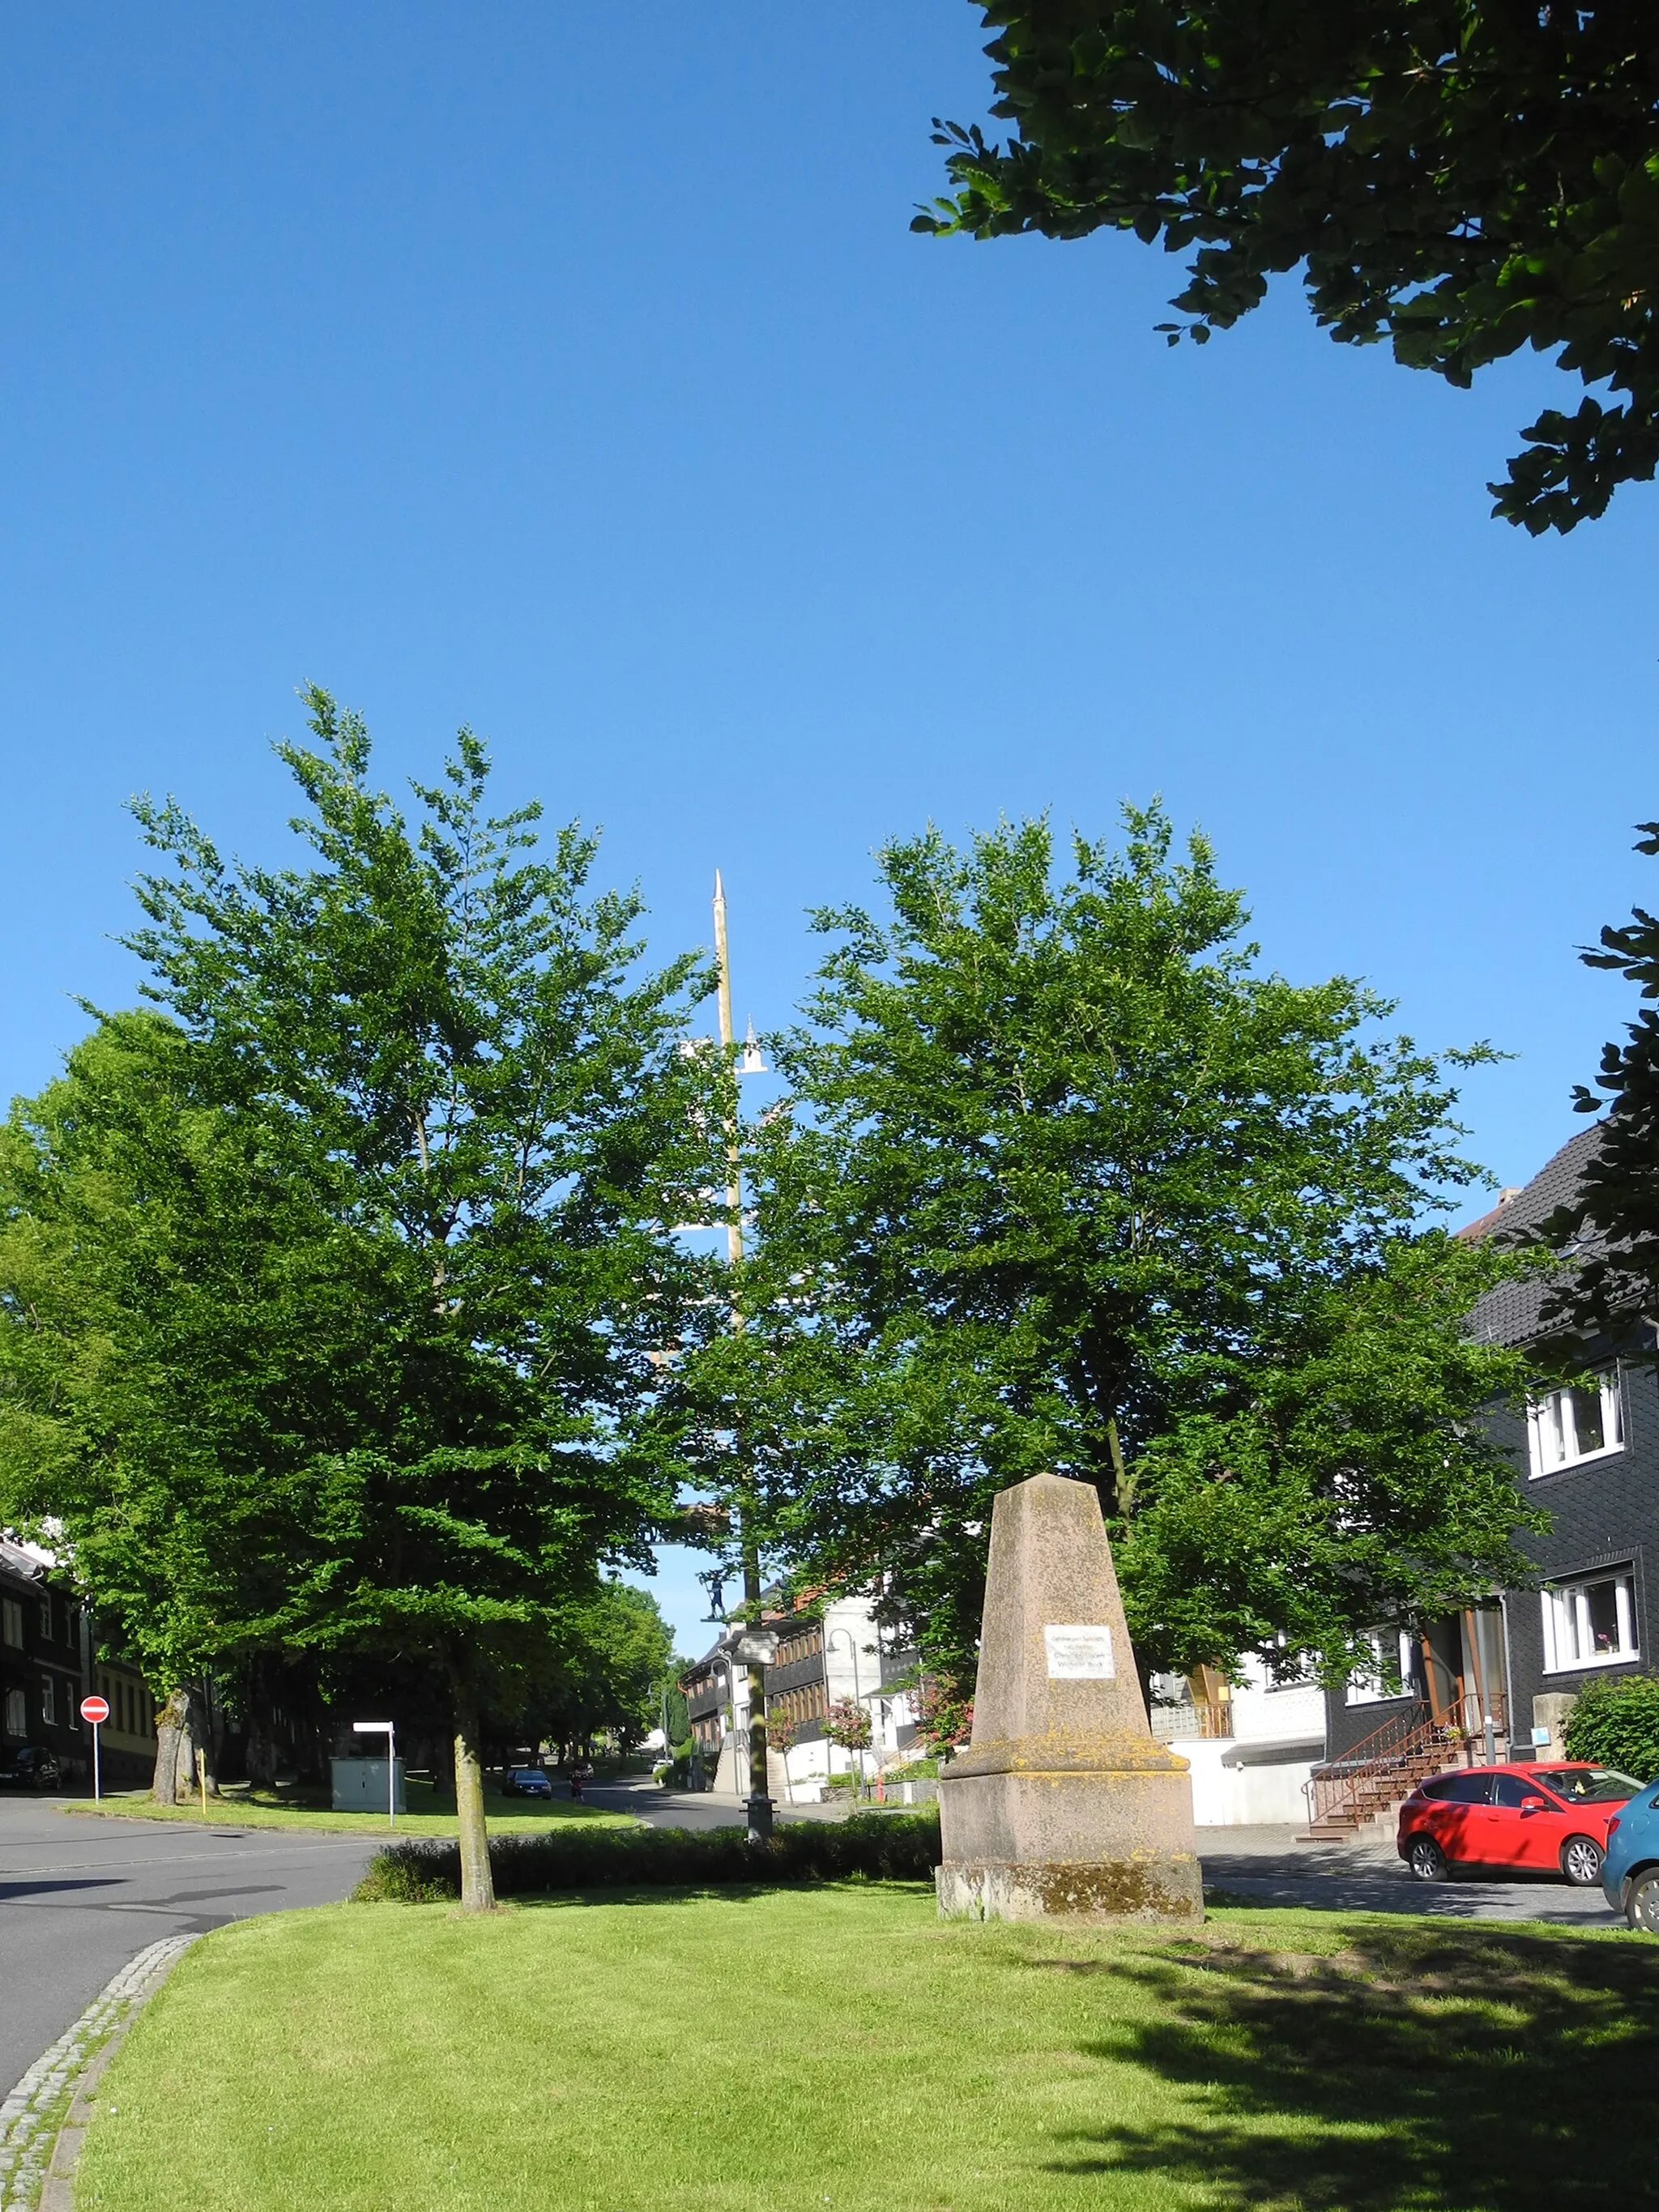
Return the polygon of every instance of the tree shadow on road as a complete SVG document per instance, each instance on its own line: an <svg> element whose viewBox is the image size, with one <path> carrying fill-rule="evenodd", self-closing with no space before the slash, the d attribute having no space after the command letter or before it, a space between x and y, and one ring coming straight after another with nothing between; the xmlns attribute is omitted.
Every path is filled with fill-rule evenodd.
<svg viewBox="0 0 1659 2212"><path fill-rule="evenodd" d="M1328 1956L1274 1952L1229 1942L1224 1931L1111 1963L1048 1961L1058 1972L1109 1971L1135 1978L1158 2016L1128 2022L1090 2055L1134 2062L1190 2093L1182 2121L1145 2128L1108 2124L1066 2136L1048 2171L1068 2174L1136 2173L1204 2190L1208 2203L1264 2212L1553 2212L1659 2202L1655 2082L1659 2081L1659 1947L1632 1938L1556 1941L1501 1929L1369 1923L1349 1929L1349 1947Z"/></svg>

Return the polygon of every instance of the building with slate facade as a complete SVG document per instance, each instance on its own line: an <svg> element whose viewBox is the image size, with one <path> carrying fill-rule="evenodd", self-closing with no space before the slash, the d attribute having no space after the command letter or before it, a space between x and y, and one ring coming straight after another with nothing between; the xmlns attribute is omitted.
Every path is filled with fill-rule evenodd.
<svg viewBox="0 0 1659 2212"><path fill-rule="evenodd" d="M152 1778L155 1753L155 1700L137 1669L120 1659L96 1659L94 1624L43 1553L0 1537L0 1765L9 1766L26 1747L45 1749L56 1755L66 1784L79 1785L91 1776L91 1735L79 1716L82 1698L94 1688L106 1698L112 1711L99 1744L101 1780L110 1789L143 1787Z"/></svg>
<svg viewBox="0 0 1659 2212"><path fill-rule="evenodd" d="M1561 1724L1572 1697L1589 1677L1651 1670L1656 1657L1653 1576L1659 1571L1659 1374L1654 1366L1655 1322L1643 1318L1623 1338L1591 1344L1588 1386L1540 1392L1525 1411L1495 1408L1487 1416L1492 1435L1512 1462L1522 1495L1549 1515L1549 1531L1517 1540L1537 1567L1539 1586L1498 1593L1491 1604L1419 1627L1379 1627L1373 1640L1376 1664L1370 1674L1328 1695L1328 1757L1341 1760L1394 1718L1433 1720L1458 1730L1475 1757L1484 1756L1488 1715L1498 1757L1559 1756ZM1594 1123L1573 1136L1526 1187L1504 1193L1498 1207L1458 1233L1466 1238L1527 1234L1574 1195L1601 1133ZM1481 1299L1468 1319L1471 1335L1518 1348L1541 1338L1550 1284L1538 1278L1499 1286Z"/></svg>

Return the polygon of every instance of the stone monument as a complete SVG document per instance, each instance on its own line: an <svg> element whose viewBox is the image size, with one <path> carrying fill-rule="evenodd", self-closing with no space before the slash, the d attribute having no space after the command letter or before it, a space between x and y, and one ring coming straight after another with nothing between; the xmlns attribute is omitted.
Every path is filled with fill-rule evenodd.
<svg viewBox="0 0 1659 2212"><path fill-rule="evenodd" d="M1090 1485L1042 1474L999 1494L994 1504L971 1745L941 1771L939 1795L944 1863L936 1870L939 1910L944 1916L1025 1920L1056 1916L1091 1922L1202 1920L1202 1893L1187 1762L1152 1737L1097 1495Z"/></svg>

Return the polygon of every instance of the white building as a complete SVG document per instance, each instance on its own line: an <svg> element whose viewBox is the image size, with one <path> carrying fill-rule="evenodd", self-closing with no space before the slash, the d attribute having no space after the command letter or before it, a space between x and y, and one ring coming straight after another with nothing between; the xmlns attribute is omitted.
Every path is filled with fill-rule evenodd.
<svg viewBox="0 0 1659 2212"><path fill-rule="evenodd" d="M868 1778L915 1754L916 1711L910 1693L895 1684L914 1667L914 1653L897 1650L877 1624L869 1598L848 1595L825 1601L819 1617L773 1615L765 1622L779 1638L776 1660L765 1670L769 1720L778 1732L789 1727L795 1737L787 1753L769 1759L769 1793L780 1802L815 1802L829 1778L860 1769ZM735 1632L723 1638L684 1680L693 1734L700 1743L715 1793L738 1801L748 1795L748 1669L729 1657ZM823 1729L830 1706L854 1703L869 1714L872 1740L868 1749L855 1753L828 1741Z"/></svg>
<svg viewBox="0 0 1659 2212"><path fill-rule="evenodd" d="M1241 1662L1231 1684L1222 1686L1211 1674L1203 1686L1223 1693L1195 1699L1189 1679L1173 1675L1153 1676L1152 1733L1188 1759L1191 1769L1195 1822L1200 1827L1306 1823L1309 1808L1304 1790L1313 1766L1325 1757L1326 1715L1323 1689L1310 1678L1276 1683L1263 1661L1249 1656Z"/></svg>

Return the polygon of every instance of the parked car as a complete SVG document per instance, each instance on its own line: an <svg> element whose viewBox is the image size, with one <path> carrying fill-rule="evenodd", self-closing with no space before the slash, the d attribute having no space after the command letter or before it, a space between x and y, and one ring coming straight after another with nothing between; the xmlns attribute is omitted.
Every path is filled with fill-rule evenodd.
<svg viewBox="0 0 1659 2212"><path fill-rule="evenodd" d="M1613 1910L1624 1911L1631 1928L1659 1936L1659 1782L1645 1784L1634 1799L1618 1810L1610 1822L1601 1879L1604 1893Z"/></svg>
<svg viewBox="0 0 1659 2212"><path fill-rule="evenodd" d="M553 1793L551 1783L547 1774L538 1767L516 1767L507 1770L502 1784L503 1794L528 1797L551 1798Z"/></svg>
<svg viewBox="0 0 1659 2212"><path fill-rule="evenodd" d="M1541 1765L1516 1764L1461 1768L1424 1780L1400 1806L1396 1849L1414 1875L1424 1881L1443 1881L1456 1867L1474 1866L1558 1872L1576 1887L1592 1887L1601 1881L1608 1829L1617 1813L1643 1786L1621 1772L1583 1761Z"/></svg>
<svg viewBox="0 0 1659 2212"><path fill-rule="evenodd" d="M62 1781L62 1769L55 1753L40 1747L25 1747L18 1750L9 1763L0 1766L0 1787L40 1789L58 1788Z"/></svg>

